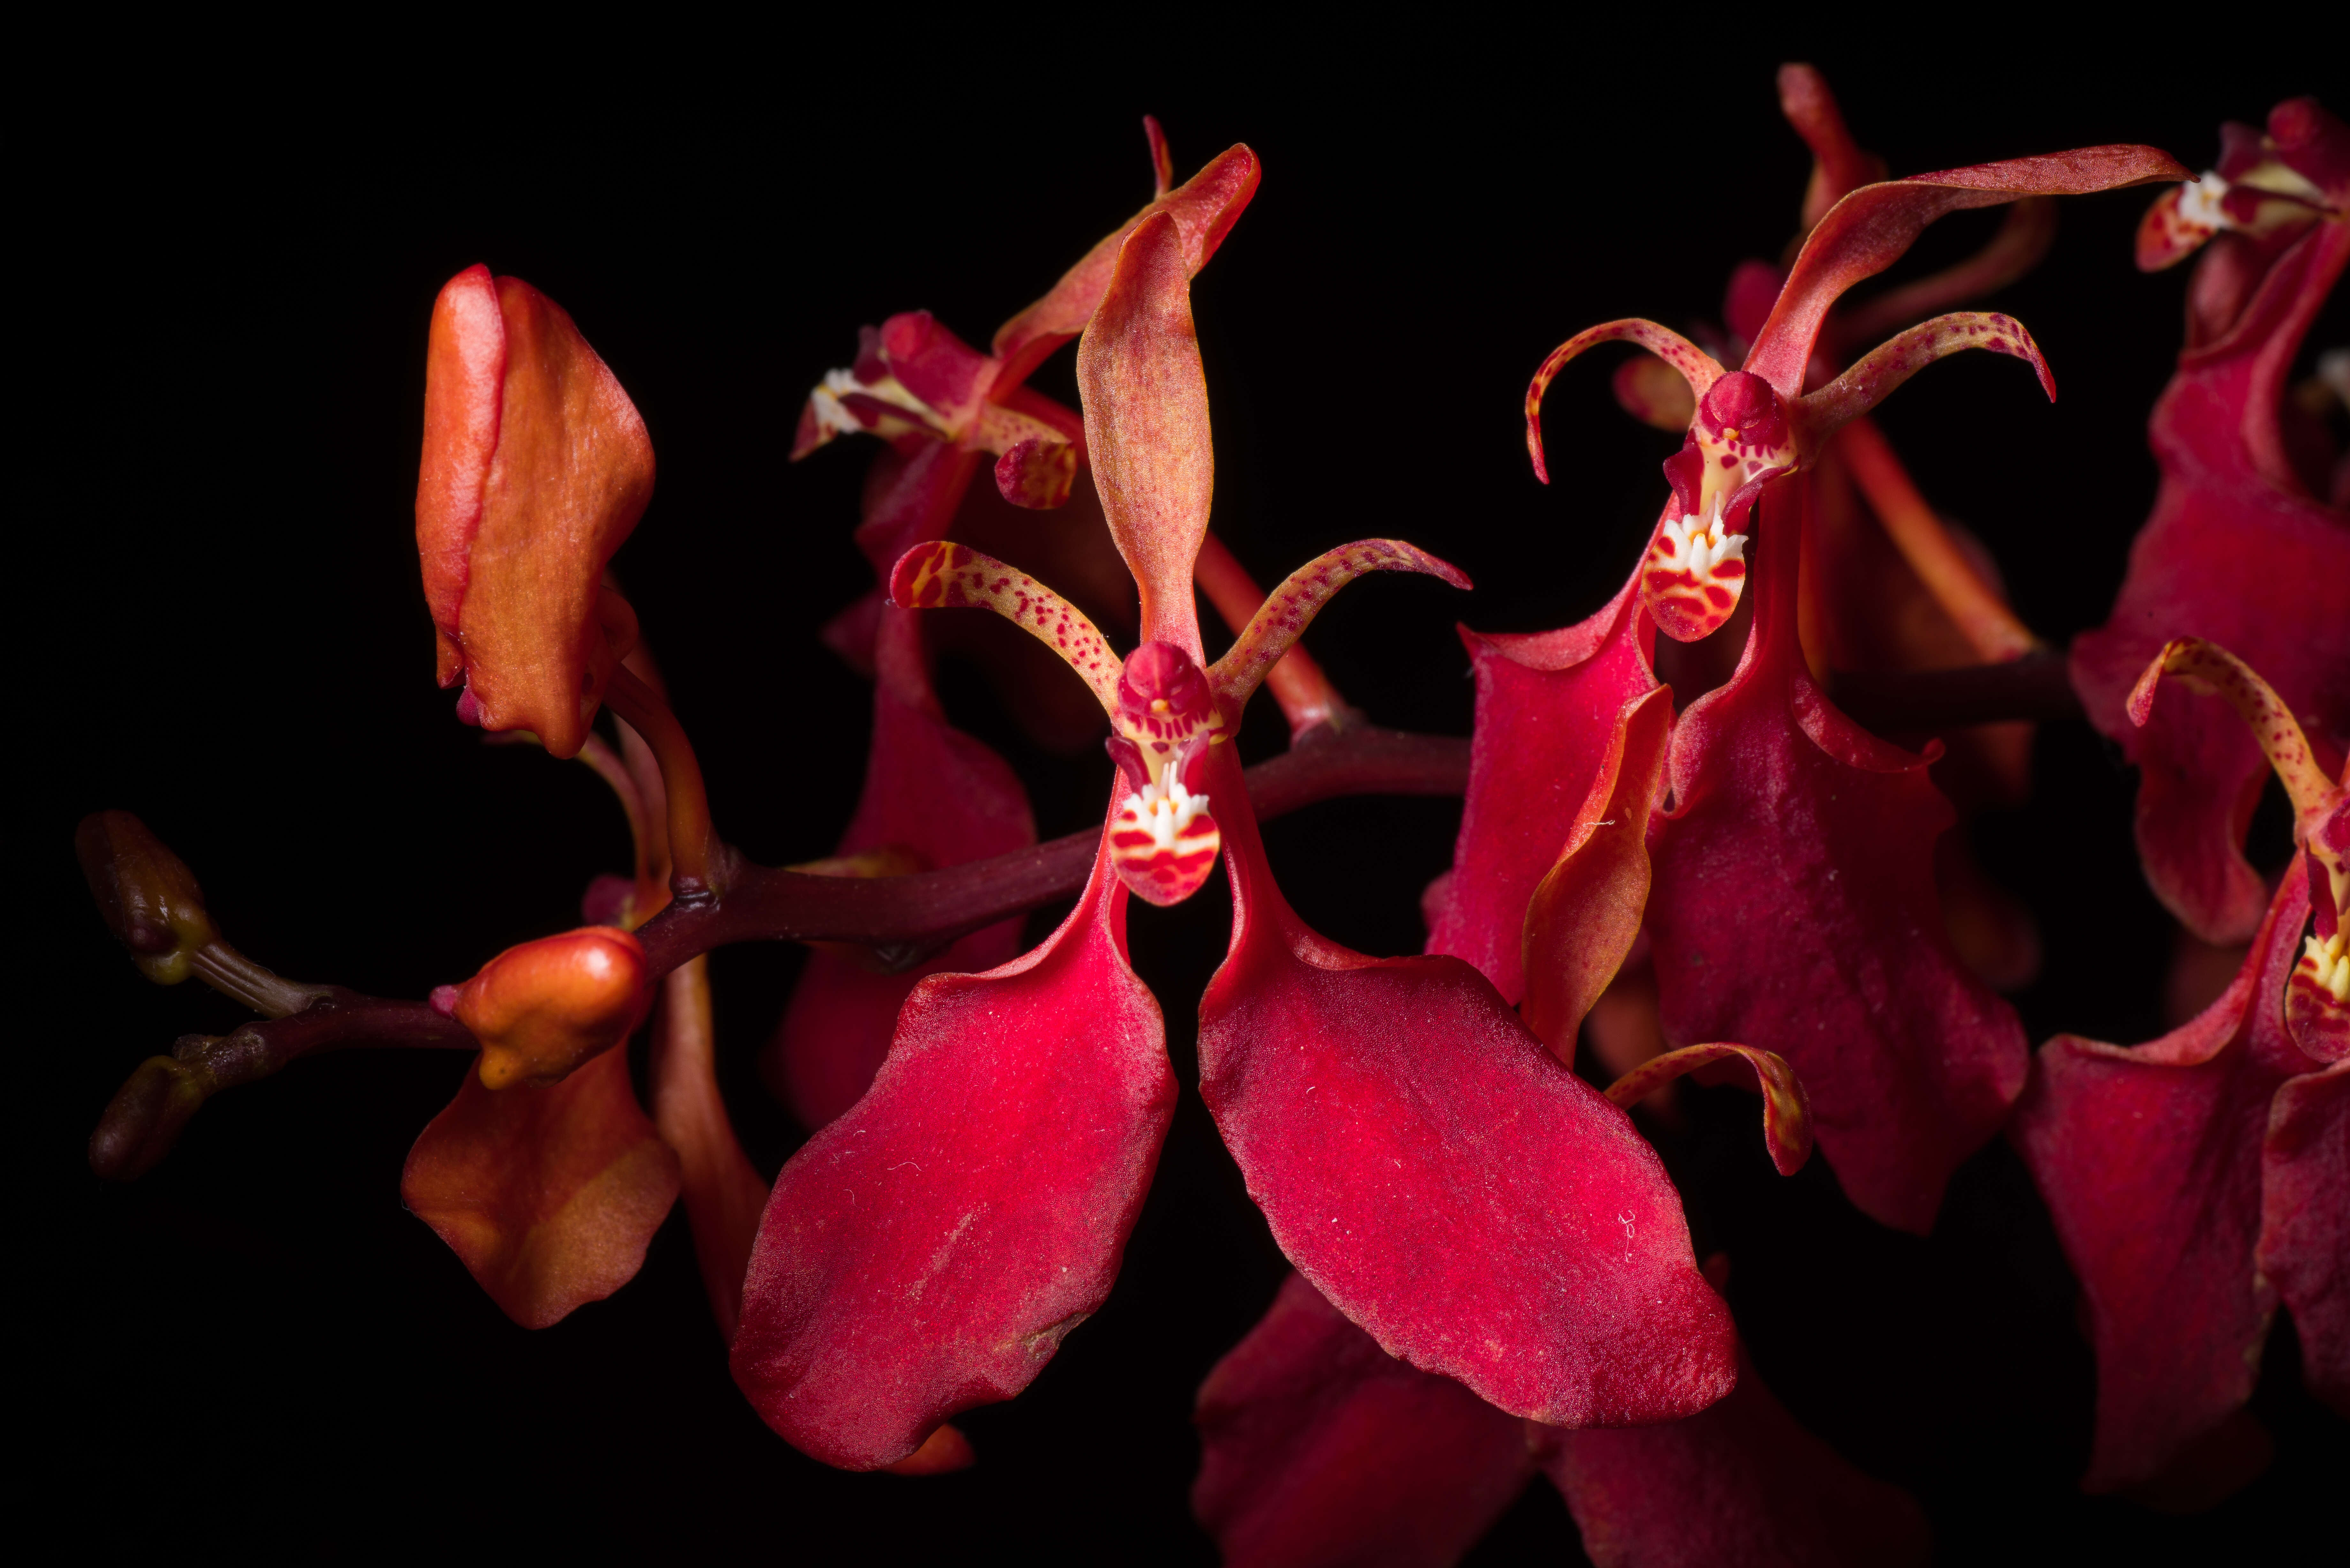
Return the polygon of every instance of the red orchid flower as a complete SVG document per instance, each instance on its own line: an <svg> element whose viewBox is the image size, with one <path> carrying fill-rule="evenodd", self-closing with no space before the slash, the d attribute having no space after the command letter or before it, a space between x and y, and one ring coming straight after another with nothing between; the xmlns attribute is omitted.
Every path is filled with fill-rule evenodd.
<svg viewBox="0 0 2350 1568"><path fill-rule="evenodd" d="M2229 651L2184 638L2162 649L2133 690L2127 711L2148 724L2167 707L2217 705L2154 700L2161 678L2229 700L2283 784L2294 808L2298 854L2275 892L2244 964L2227 992L2190 1023L2134 1049L2061 1035L2042 1048L2011 1133L2038 1184L2082 1287L2098 1366L2095 1436L2085 1488L2103 1492L2158 1480L2244 1405L2276 1304L2290 1310L2301 1339L2306 1386L2336 1409L2350 1415L2350 1241L2340 1209L2350 1178L2350 791L2324 769L2282 697Z"/></svg>
<svg viewBox="0 0 2350 1568"><path fill-rule="evenodd" d="M1871 1568L1924 1561L1928 1545L1924 1517L1907 1493L1862 1473L1794 1420L1755 1374L1741 1345L1737 1387L1721 1402L1685 1418L1651 1426L1565 1430L1509 1417L1455 1382L1394 1359L1293 1273L1262 1322L1208 1375L1197 1399L1204 1457L1192 1493L1194 1512L1217 1541L1228 1568L1311 1568L1371 1562L1404 1568L1453 1563L1483 1534L1539 1469L1563 1492L1590 1560L1603 1568L1799 1563ZM1727 1277L1727 1259L1716 1253L1705 1272L1718 1290Z"/></svg>
<svg viewBox="0 0 2350 1568"><path fill-rule="evenodd" d="M2189 286L2186 340L2177 372L2149 418L2149 436L2163 476L2155 508L2131 551L2129 571L2106 625L2074 640L2072 676L2091 718L2142 770L2135 827L2142 862L2158 896L2193 933L2211 943L2241 942L2260 924L2270 898L2241 847L2267 774L2259 753L2234 723L2205 704L2166 704L2143 729L2128 721L2125 704L2138 672L2169 638L2191 635L2226 645L2269 679L2315 743L2339 755L2350 742L2350 619L2340 607L2350 581L2350 463L2331 457L2324 432L2285 398L2285 380L2298 348L2350 258L2350 129L2308 98L2277 105L2265 135L2241 124L2223 127L2220 168L2158 200L2139 231L2138 265L2152 271L2205 248Z"/></svg>
<svg viewBox="0 0 2350 1568"><path fill-rule="evenodd" d="M830 372L805 406L792 456L796 460L841 433L867 431L891 441L867 486L858 539L884 585L899 556L927 542L972 534L996 497L972 487L981 460L992 458L1000 497L1024 509L1061 506L1083 462L1085 433L1078 413L1024 386L1027 377L1093 315L1122 242L1145 218L1164 212L1177 226L1191 273L1206 264L1255 192L1260 164L1245 145L1228 150L1180 187L1171 187L1171 159L1156 120L1145 118L1158 189L1151 202L1094 248L1044 296L1003 325L985 356L963 344L925 310L899 315L863 332L855 365ZM827 641L875 680L874 721L863 795L832 857L795 868L837 875L889 875L975 860L1034 843L1035 831L1024 789L1000 756L947 723L931 683L931 640L918 617L887 603L879 588L826 628ZM1016 955L1023 922L1014 919L972 933L919 962L885 971L868 952L826 946L812 951L762 1065L765 1078L806 1126L820 1128L856 1102L874 1078L907 996L926 974L993 969Z"/></svg>
<svg viewBox="0 0 2350 1568"><path fill-rule="evenodd" d="M1926 670L2015 659L2041 645L2008 606L1996 566L1976 539L1930 508L1874 419L1860 416L1830 437L1811 467L1815 497L1800 581L1798 632L1814 680L1832 686L1835 671ZM2010 283L2039 264L2054 238L2057 204L2048 196L2016 201L1994 237L1978 253L1941 271L1855 303L1841 297L1826 315L1807 375L1807 389L1824 384L1882 336ZM1981 872L1962 833L1945 833L1936 843L1936 877L1949 935L1968 967L1997 989L2012 992L2036 973L2042 946L2031 912ZM1789 64L1777 76L1782 110L1815 155L1798 234L1784 258L1791 265L1804 236L1850 191L1886 177L1885 161L1856 145L1822 75L1809 65ZM1982 806L2019 805L2027 792L2033 725L2011 722L1954 731L1929 774L1963 816ZM1734 268L1723 300L1723 329L1695 328L1699 342L1724 362L1745 357L1786 283L1787 266L1754 258ZM1626 411L1661 430L1685 431L1695 410L1687 383L1664 361L1642 352L1617 367L1613 386ZM1715 683L1731 672L1709 649L1682 649L1666 677ZM1928 734L1890 738L1922 747Z"/></svg>
<svg viewBox="0 0 2350 1568"><path fill-rule="evenodd" d="M1087 442L1106 521L1139 587L1142 646L1121 661L1082 614L1026 575L950 543L910 551L891 576L892 598L910 606L985 605L1014 619L1071 662L1112 717L1118 776L1091 880L1069 919L1038 949L987 974L932 976L914 990L873 1088L797 1153L778 1176L747 1276L733 1363L738 1381L768 1423L806 1452L844 1468L870 1469L911 1455L955 1411L1015 1395L1108 1292L1174 1105L1159 1010L1125 961L1125 895L1170 902L1197 889L1221 847L1236 899L1232 950L1201 1004L1202 1095L1282 1247L1325 1294L1392 1352L1458 1377L1504 1409L1556 1421L1650 1419L1692 1412L1723 1395L1732 1380L1728 1321L1695 1271L1684 1220L1659 1164L1623 1116L1550 1057L1480 975L1448 958L1374 961L1332 945L1298 921L1274 886L1229 738L1243 700L1337 587L1367 569L1459 574L1406 545L1374 540L1332 551L1278 587L1222 659L1206 664L1191 588L1213 482L1205 384L1189 307L1189 260L1178 223L1154 213L1125 240L1078 354Z"/></svg>
<svg viewBox="0 0 2350 1568"><path fill-rule="evenodd" d="M1812 493L1807 473L1829 437L1937 357L1975 347L2027 359L2053 395L2053 379L2026 331L1999 314L1946 315L1904 331L1815 390L1804 390L1824 321L1838 295L1889 265L1936 217L2030 195L2086 192L2178 176L2178 166L2154 149L2105 146L1863 186L1831 207L1807 238L1740 369L1728 370L1690 341L1649 321L1614 321L1574 337L1541 367L1528 392L1528 444L1542 474L1542 391L1565 363L1599 342L1634 341L1688 379L1696 409L1683 449L1665 464L1673 491L1632 579L1611 604L1576 628L1528 637L1465 637L1479 677L1477 731L1461 832L1450 880L1432 900L1431 950L1461 954L1487 971L1506 996L1532 998L1552 977L1529 975L1522 955L1557 945L1529 912L1539 881L1582 822L1597 780L1623 765L1627 708L1650 692L1655 630L1686 641L1725 623L1746 584L1748 530L1765 498L1755 621L1736 675L1690 707L1671 731L1665 771L1672 809L1643 817L1647 856L1623 855L1624 877L1652 879L1644 908L1670 1040L1736 1039L1784 1055L1811 1092L1821 1147L1855 1204L1884 1223L1924 1232L1952 1169L1999 1127L2025 1075L2026 1048L2013 1012L1959 965L1943 929L1931 872L1932 846L1953 815L1925 774L1938 748L1918 756L1875 739L1840 713L1812 680L1798 639L1798 559ZM1553 1047L1572 1049L1572 1007L1550 1010ZM1605 969L1621 961L1638 930L1618 918Z"/></svg>

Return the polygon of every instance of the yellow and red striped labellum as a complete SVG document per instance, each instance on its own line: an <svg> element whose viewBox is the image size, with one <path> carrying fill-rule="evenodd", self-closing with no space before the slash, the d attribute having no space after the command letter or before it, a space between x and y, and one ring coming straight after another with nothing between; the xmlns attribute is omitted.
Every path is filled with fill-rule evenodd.
<svg viewBox="0 0 2350 1568"><path fill-rule="evenodd" d="M1796 465L1794 434L1777 394L1760 377L1736 370L1719 377L1700 400L1683 451L1665 464L1680 513L1660 523L1640 567L1641 599L1662 631L1678 641L1693 641L1719 628L1735 610L1747 575L1743 525L1763 483Z"/></svg>

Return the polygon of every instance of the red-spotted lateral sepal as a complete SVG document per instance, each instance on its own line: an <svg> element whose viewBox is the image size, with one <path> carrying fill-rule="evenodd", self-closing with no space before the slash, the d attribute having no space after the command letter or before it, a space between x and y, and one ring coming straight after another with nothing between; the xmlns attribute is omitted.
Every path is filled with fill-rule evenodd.
<svg viewBox="0 0 2350 1568"><path fill-rule="evenodd" d="M1071 603L1024 573L993 557L951 542L936 542L909 550L893 567L889 587L890 603L904 608L991 608L1048 645L1088 683L1106 709L1116 711L1121 664L1096 626Z"/></svg>
<svg viewBox="0 0 2350 1568"><path fill-rule="evenodd" d="M2340 781L2328 777L2292 711L2262 678L2228 650L2196 638L2180 638L2168 642L2147 669L2129 696L2126 711L2141 726L2150 718L2157 688L2166 675L2193 691L2222 697L2239 711L2283 786L2295 813L2294 836L2307 862L2312 918L2302 952L2287 980L2282 1003L2288 1034L2314 1059L2331 1063L2350 1054L2350 769Z"/></svg>
<svg viewBox="0 0 2350 1568"><path fill-rule="evenodd" d="M1683 449L1664 464L1679 512L1660 523L1640 567L1641 599L1661 631L1679 641L1693 641L1717 629L1733 613L1747 574L1744 525L1764 483L1794 470L1797 460L1794 436L1784 408L1767 381L1742 370L1721 374L1701 396Z"/></svg>

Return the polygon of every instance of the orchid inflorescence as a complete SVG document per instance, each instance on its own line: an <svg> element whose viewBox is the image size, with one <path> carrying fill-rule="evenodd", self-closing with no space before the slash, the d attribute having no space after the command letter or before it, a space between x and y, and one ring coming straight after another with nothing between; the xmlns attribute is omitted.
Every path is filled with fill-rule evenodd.
<svg viewBox="0 0 2350 1568"><path fill-rule="evenodd" d="M876 585L822 634L873 686L864 793L830 857L757 867L718 836L697 758L610 564L653 497L654 450L638 409L568 315L533 286L476 265L448 281L431 315L415 535L443 686L463 722L593 768L627 815L636 863L587 889L580 928L520 944L415 1002L286 981L228 945L188 867L127 812L88 817L76 844L103 917L151 981L203 980L263 1016L140 1064L102 1115L88 1160L119 1182L149 1173L210 1096L329 1048L392 1044L480 1054L409 1155L400 1193L515 1324L538 1329L623 1287L680 1199L736 1385L769 1428L825 1464L926 1476L973 1463L960 1413L1020 1395L1112 1290L1177 1104L1161 1002L1128 963L1128 898L1178 906L1227 873L1230 949L1199 1002L1199 1096L1294 1274L1200 1389L1196 1515L1234 1563L1454 1561L1540 1470L1558 1487L1598 1563L1922 1562L1929 1540L1917 1503L1809 1433L1761 1382L1651 1137L1683 1077L1758 1088L1762 1141L1782 1176L1818 1155L1869 1220L1925 1235L1959 1167L2004 1132L2030 1170L2080 1284L2098 1376L2090 1490L2166 1485L2241 1418L2278 1306L2292 1315L2311 1393L2350 1412L2350 467L2279 432L2287 371L2350 254L2350 130L2307 99L2225 132L2218 168L2200 178L2152 147L2105 146L1893 179L1855 143L1816 71L1785 67L1782 104L1817 159L1796 244L1732 275L1718 327L1613 320L1567 337L1524 392L1534 473L1571 485L1544 446L1544 393L1586 351L1630 344L1611 385L1627 413L1679 435L1645 551L1605 607L1558 631L1461 635L1476 687L1469 743L1372 726L1300 643L1337 590L1374 571L1469 577L1401 538L1329 549L1263 593L1210 528L1215 444L1191 288L1259 191L1259 160L1236 145L1182 182L1151 119L1152 199L976 349L924 310L889 317L807 395L790 455L874 438L857 539ZM2150 423L2163 484L2110 618L2060 656L2017 617L1981 547L1928 507L1870 410L1937 358L1971 348L2022 359L2052 399L2054 372L2022 322L1965 306L2041 260L2057 198L2162 184L2138 236L2141 268L2198 260L2182 356ZM2031 919L1970 859L1954 824L2026 792L2030 723L2074 705L2141 769L2136 830L2147 881L2189 931L2250 946L2234 982L2191 1022L2135 1048L2060 1035L2033 1053L2007 999L2038 962ZM1462 794L1453 863L1425 893L1426 951L1371 958L1322 936L1283 897L1260 821L1351 793ZM1105 744L1115 773L1098 830L1041 845L1019 775L945 717L932 657L954 610L989 611L1034 642L997 647L1024 722ZM760 1073L812 1136L769 1178L744 1155L719 1090L707 953L778 939L811 948ZM1856 304L1846 299L1947 213L1995 205L2010 216L1978 256ZM2272 775L2291 805L2294 857L2275 877L2245 858L2251 815ZM1260 688L1288 721L1289 753L1244 769L1236 739ZM1028 385L1074 339L1077 410ZM1961 671L1983 692L1960 714L1920 698ZM1720 680L1685 655L1721 634L1743 650ZM1024 544L1016 519L1066 508L1079 526ZM1023 915L1074 896L1066 919L1024 950ZM1036 691L1074 677L1106 721ZM1230 635L1211 659L1201 597Z"/></svg>

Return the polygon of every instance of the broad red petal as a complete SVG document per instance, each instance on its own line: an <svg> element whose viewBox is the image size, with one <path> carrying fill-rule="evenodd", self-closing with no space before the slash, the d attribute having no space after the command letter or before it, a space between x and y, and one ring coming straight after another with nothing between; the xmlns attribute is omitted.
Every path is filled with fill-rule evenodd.
<svg viewBox="0 0 2350 1568"><path fill-rule="evenodd" d="M1596 1568L1774 1568L1797 1563L1822 1568L1891 1568L1927 1561L1930 1542L1924 1515L1906 1491L1864 1474L1795 1420L1755 1374L1741 1345L1737 1386L1728 1397L1698 1415L1665 1425L1551 1434L1542 1461L1575 1518L1585 1551Z"/></svg>
<svg viewBox="0 0 2350 1568"><path fill-rule="evenodd" d="M1732 1040L1783 1055L1809 1091L1818 1145L1856 1205L1883 1223L1922 1233L1929 1228L1950 1172L2000 1127L2027 1074L2026 1044L2014 1012L1962 968L1945 933L1932 874L1933 845L1954 814L1926 775L1929 761L1872 738L1835 708L1810 680L1795 628L1800 489L1791 483L1765 501L1755 627L1732 680L1690 706L1676 730L1671 765L1675 809L1659 819L1648 918L1667 1037L1678 1044Z"/></svg>
<svg viewBox="0 0 2350 1568"><path fill-rule="evenodd" d="M1190 271L1180 225L1170 214L1155 213L1139 223L1118 254L1115 270L1077 351L1077 369L1089 453L1106 521L1140 589L1141 640L1171 643L1204 666L1192 587L1193 566L1206 531L1213 485L1213 454L1206 386L1189 302Z"/></svg>
<svg viewBox="0 0 2350 1568"><path fill-rule="evenodd" d="M1284 1251L1319 1292L1393 1354L1458 1380L1508 1412L1570 1425L1664 1419L1695 1411L1726 1393L1731 1378L1730 1325L1719 1300L1698 1274L1678 1198L1655 1154L1625 1116L1552 1057L1482 975L1450 957L1372 960L1326 941L1299 921L1274 887L1252 816L1235 812L1224 831L1236 910L1231 950L1201 1004L1201 1095ZM1230 747L1211 753L1210 786L1244 799Z"/></svg>
<svg viewBox="0 0 2350 1568"><path fill-rule="evenodd" d="M2087 1303L2098 1367L2096 1433L2085 1488L2110 1491L2152 1478L2250 1397L2276 1296L2273 1283L2254 1266L2263 1211L2262 1146L2279 1086L2313 1065L2283 1036L2280 998L2307 912L2306 882L2296 869L2282 886L2242 971L2221 998L2189 1024L2135 1050L2061 1035L2042 1048L2011 1133L2046 1203ZM2340 1188L2325 1199L2338 1230Z"/></svg>
<svg viewBox="0 0 2350 1568"><path fill-rule="evenodd" d="M1626 705L1656 688L1649 659L1655 633L1639 614L1637 585L1628 585L1609 605L1581 624L1547 634L1488 636L1460 628L1475 672L1477 692L1471 768L1453 867L1441 892L1431 898L1429 951L1461 957L1482 972L1512 1003L1525 995L1523 945L1527 904L1574 830L1579 810L1601 769L1617 721Z"/></svg>
<svg viewBox="0 0 2350 1568"><path fill-rule="evenodd" d="M1825 316L1842 292L1898 260L1927 224L1952 212L2009 202L2028 194L2076 194L2190 177L2190 171L2154 148L2127 145L2097 147L1963 168L1860 187L1844 197L1813 227L1778 301L1742 368L1764 378L1784 398L1803 393L1806 369Z"/></svg>
<svg viewBox="0 0 2350 1568"><path fill-rule="evenodd" d="M2350 1224L2345 1224L2345 1205L2350 1199L2350 1058L2316 1072L2295 1077L2281 1086L2272 1102L2262 1149L2262 1210L2257 1257L2259 1275L2272 1282L2293 1318L2302 1348L2303 1380L2310 1391L2345 1417L2350 1417Z"/></svg>
<svg viewBox="0 0 2350 1568"><path fill-rule="evenodd" d="M2195 636L2223 646L2262 674L2298 716L2310 738L2340 753L2350 746L2350 514L2310 494L2286 455L2276 413L2294 354L2350 255L2350 223L2324 223L2283 252L2224 337L2185 353L2148 425L2162 479L2154 512L2131 549L2128 573L2106 625L2074 639L2071 672L2090 717L2141 769L2135 830L2147 877L2162 900L2197 935L2216 944L2243 940L2256 926L2268 899L2241 847L2269 766L2237 715L2221 702L2159 702L2146 727L2134 726L2125 711L2128 693L2147 664L2172 637ZM2198 266L2197 280L2236 261L2235 247L2216 247Z"/></svg>
<svg viewBox="0 0 2350 1568"><path fill-rule="evenodd" d="M875 1469L906 1458L955 1412L1014 1396L1038 1374L1066 1334L1105 1301L1154 1167L1176 1095L1158 1007L1125 961L1123 890L1103 855L1075 912L1048 940L1018 961L984 975L934 975L909 998L887 1061L865 1098L806 1144L779 1174L752 1259L732 1362L737 1381L767 1423L805 1452L845 1469Z"/></svg>
<svg viewBox="0 0 2350 1568"><path fill-rule="evenodd" d="M1523 1421L1494 1408L1457 1383L1391 1356L1294 1272L1263 1319L1213 1369L1200 1389L1195 1415L1202 1440L1202 1466L1192 1490L1192 1509L1231 1568L1440 1568L1457 1562L1516 1496L1533 1471Z"/></svg>
<svg viewBox="0 0 2350 1568"><path fill-rule="evenodd" d="M506 1314L526 1328L548 1327L583 1303L606 1298L632 1278L680 1190L680 1161L639 1108L630 1084L625 1050L603 1053L550 1087L522 1084L493 1092L470 1069L452 1103L430 1123L411 1150L401 1179L401 1200L442 1238Z"/></svg>

